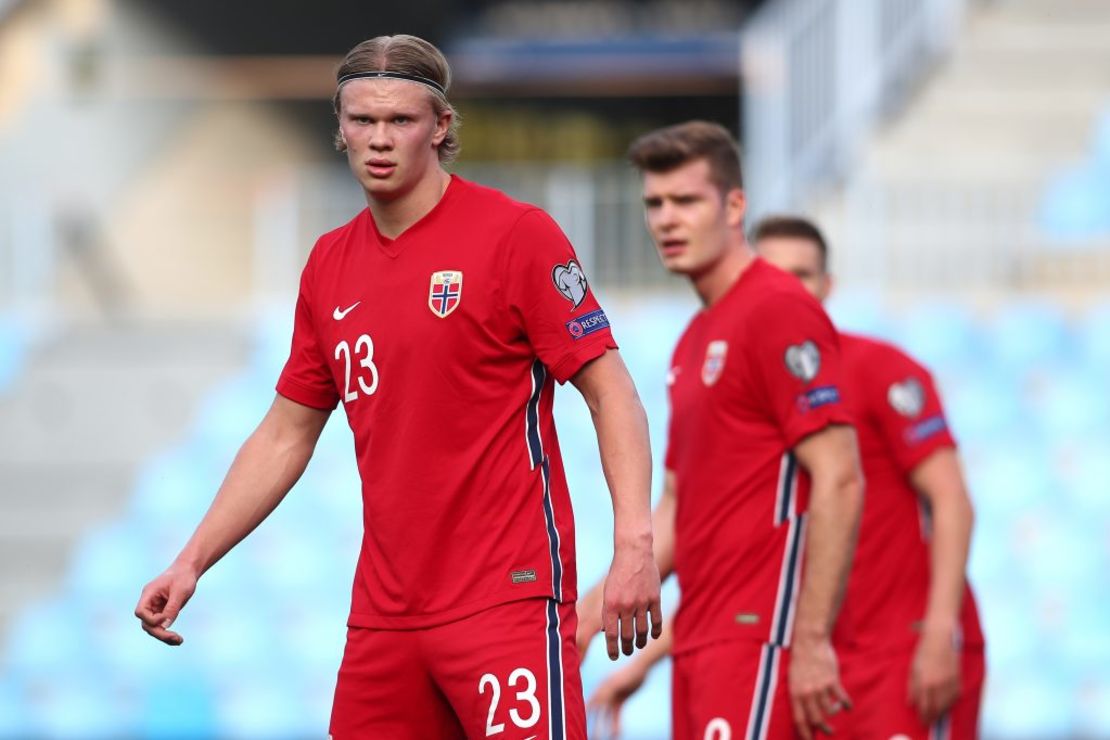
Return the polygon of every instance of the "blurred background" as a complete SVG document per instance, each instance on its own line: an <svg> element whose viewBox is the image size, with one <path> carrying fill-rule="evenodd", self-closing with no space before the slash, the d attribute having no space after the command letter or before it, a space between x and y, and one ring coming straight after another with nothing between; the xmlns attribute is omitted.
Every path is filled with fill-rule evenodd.
<svg viewBox="0 0 1110 740"><path fill-rule="evenodd" d="M982 733L991 738L1110 738L1110 126L1110 5L1103 0L411 0L398 4L278 0L0 0L0 737L324 737L362 525L358 481L346 422L337 411L302 482L272 517L207 575L177 625L187 642L172 650L141 633L132 614L141 586L169 563L203 514L233 455L267 408L289 343L298 274L316 235L347 221L366 203L331 144L334 68L351 45L381 33L414 32L440 44L454 65L464 147L456 171L547 208L571 237L613 323L650 415L656 461L661 460L666 416L664 373L672 345L697 305L686 285L663 274L644 229L635 176L620 160L631 136L694 116L721 121L742 139L752 216L791 209L815 217L830 237L839 289L830 311L842 327L890 338L924 359L937 374L959 439L978 514L970 571L987 631L989 665ZM581 587L601 577L609 562L611 515L588 413L574 391L559 391L557 414L577 515ZM625 710L627 737L663 738L669 726L669 670L662 666ZM610 667L596 646L582 669L587 693Z"/></svg>

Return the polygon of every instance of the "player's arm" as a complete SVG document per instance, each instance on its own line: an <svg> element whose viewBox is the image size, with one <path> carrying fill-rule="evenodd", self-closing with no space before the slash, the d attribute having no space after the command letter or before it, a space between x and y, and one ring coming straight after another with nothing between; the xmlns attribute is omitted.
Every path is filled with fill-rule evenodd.
<svg viewBox="0 0 1110 740"><path fill-rule="evenodd" d="M662 493L652 514L653 552L661 580L665 581L673 572L675 537L675 516L676 506L674 473L668 469L664 474L664 483ZM603 597L605 580L596 584L579 600L577 609L579 622L577 636L580 658L584 658L592 637L602 630ZM669 650L669 638L665 629L664 634L667 638L666 650ZM650 645L646 650L654 650Z"/></svg>
<svg viewBox="0 0 1110 740"><path fill-rule="evenodd" d="M331 411L309 408L279 395L258 427L244 443L231 466L208 511L181 552L168 569L144 588L135 612L146 632L170 645L181 645L182 637L168 628L191 596L201 575L247 535L273 511L304 471Z"/></svg>
<svg viewBox="0 0 1110 740"><path fill-rule="evenodd" d="M620 713L624 703L641 687L651 669L671 652L673 641L673 620L669 619L665 622L661 636L650 643L627 663L611 674L597 687L587 703L587 712L596 715L597 729L601 737L620 737Z"/></svg>
<svg viewBox="0 0 1110 740"><path fill-rule="evenodd" d="M829 426L805 438L794 447L794 454L812 479L805 538L805 561L791 644L790 688L796 724L803 737L811 738L813 726L828 729L824 718L850 702L839 682L836 659L831 643L832 630L849 574L863 501L863 482L855 433L852 427L838 424Z"/></svg>
<svg viewBox="0 0 1110 740"><path fill-rule="evenodd" d="M965 578L974 514L955 448L943 447L934 451L910 471L910 483L929 506L932 515L931 574L926 610L910 676L910 697L925 722L930 725L947 710L959 695L959 638L960 612L965 586Z"/></svg>
<svg viewBox="0 0 1110 740"><path fill-rule="evenodd" d="M597 434L602 466L611 495L614 512L614 556L604 587L602 617L610 658L617 659L619 639L625 655L632 654L634 632L636 646L642 648L647 644L649 613L651 617L651 635L658 638L662 627L660 604L660 578L653 551L652 520L650 502L651 462L647 418L631 378L618 352L610 349L581 368L571 379L583 396L590 411Z"/></svg>

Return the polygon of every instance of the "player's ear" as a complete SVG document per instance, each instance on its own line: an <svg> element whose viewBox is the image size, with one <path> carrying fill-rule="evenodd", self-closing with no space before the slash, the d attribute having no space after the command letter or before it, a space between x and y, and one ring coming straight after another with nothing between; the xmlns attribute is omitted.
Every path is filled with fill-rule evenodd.
<svg viewBox="0 0 1110 740"><path fill-rule="evenodd" d="M447 137L454 115L453 111L448 107L437 113L436 128L433 138L433 142L436 147L440 146Z"/></svg>
<svg viewBox="0 0 1110 740"><path fill-rule="evenodd" d="M746 197L743 190L739 188L732 188L726 193L725 198L726 218L729 225L738 228L742 226L746 212Z"/></svg>

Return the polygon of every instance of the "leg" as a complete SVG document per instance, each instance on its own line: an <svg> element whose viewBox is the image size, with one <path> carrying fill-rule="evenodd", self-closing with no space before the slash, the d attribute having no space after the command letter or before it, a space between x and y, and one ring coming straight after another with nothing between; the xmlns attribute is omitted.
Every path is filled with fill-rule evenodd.
<svg viewBox="0 0 1110 740"><path fill-rule="evenodd" d="M350 628L337 683L329 732L334 740L357 740L370 737L387 737L402 740L425 738L462 738L463 734L451 708L428 674L427 668L418 658L416 650L418 632L408 631Z"/></svg>
<svg viewBox="0 0 1110 740"><path fill-rule="evenodd" d="M585 714L575 637L577 622L573 603L560 604L549 599L528 599L497 606L472 616L429 631L422 645L434 678L455 711L468 738L534 738L538 740L586 740Z"/></svg>

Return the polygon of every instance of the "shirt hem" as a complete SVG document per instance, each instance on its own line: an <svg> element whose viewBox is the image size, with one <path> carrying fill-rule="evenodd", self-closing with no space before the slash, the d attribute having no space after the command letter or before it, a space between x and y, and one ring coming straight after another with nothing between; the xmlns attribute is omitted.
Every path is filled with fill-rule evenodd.
<svg viewBox="0 0 1110 740"><path fill-rule="evenodd" d="M275 388L276 392L286 398L300 404L321 410L334 410L338 404L338 399L331 397L325 397L295 381L285 378L280 378Z"/></svg>
<svg viewBox="0 0 1110 740"><path fill-rule="evenodd" d="M552 376L561 384L573 377L585 364L601 356L610 349L620 349L612 337L605 337L603 341L599 341L578 347L558 361L551 369Z"/></svg>

